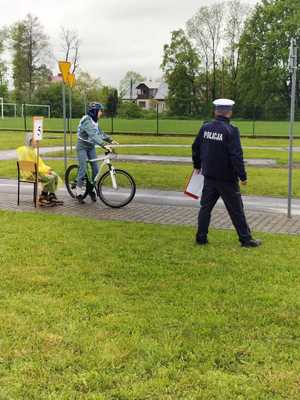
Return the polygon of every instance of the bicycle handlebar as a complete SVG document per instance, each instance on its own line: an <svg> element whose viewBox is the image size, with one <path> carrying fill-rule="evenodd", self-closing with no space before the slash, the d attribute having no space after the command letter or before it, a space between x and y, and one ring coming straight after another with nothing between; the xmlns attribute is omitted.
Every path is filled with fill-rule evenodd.
<svg viewBox="0 0 300 400"><path fill-rule="evenodd" d="M108 150L106 148L104 154L106 155L111 154L115 154L115 153L114 149Z"/></svg>

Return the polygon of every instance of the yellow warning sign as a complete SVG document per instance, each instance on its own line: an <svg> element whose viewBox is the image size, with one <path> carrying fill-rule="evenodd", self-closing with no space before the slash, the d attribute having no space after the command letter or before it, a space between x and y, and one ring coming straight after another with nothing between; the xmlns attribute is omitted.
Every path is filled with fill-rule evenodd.
<svg viewBox="0 0 300 400"><path fill-rule="evenodd" d="M68 78L69 72L71 65L71 63L66 61L59 61L59 68L63 78L64 83L68 83Z"/></svg>
<svg viewBox="0 0 300 400"><path fill-rule="evenodd" d="M69 73L68 75L67 82L70 88L73 88L76 82L75 75L74 73Z"/></svg>

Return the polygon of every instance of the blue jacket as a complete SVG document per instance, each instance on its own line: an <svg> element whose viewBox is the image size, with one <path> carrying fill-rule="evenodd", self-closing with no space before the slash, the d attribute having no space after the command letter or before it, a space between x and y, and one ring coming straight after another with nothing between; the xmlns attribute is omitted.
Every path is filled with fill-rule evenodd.
<svg viewBox="0 0 300 400"><path fill-rule="evenodd" d="M237 127L234 127L226 117L218 116L216 119L208 123L203 124L192 146L192 156L195 169L201 169L204 176L210 178L223 181L228 181L233 182L239 179L243 181L247 180L247 175L245 169L239 131Z"/></svg>
<svg viewBox="0 0 300 400"><path fill-rule="evenodd" d="M89 149L94 148L95 145L98 145L102 147L108 143L111 143L112 141L111 137L105 134L101 129L97 123L93 121L90 115L86 115L81 118L77 132L78 136L77 149Z"/></svg>

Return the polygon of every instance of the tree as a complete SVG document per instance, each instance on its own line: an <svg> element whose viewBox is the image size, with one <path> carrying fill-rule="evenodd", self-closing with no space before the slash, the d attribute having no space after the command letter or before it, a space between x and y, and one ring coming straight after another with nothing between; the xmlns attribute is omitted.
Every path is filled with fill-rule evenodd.
<svg viewBox="0 0 300 400"><path fill-rule="evenodd" d="M36 83L35 79L37 74L38 67L42 64L46 64L40 60L46 56L46 51L48 48L48 38L44 33L43 28L39 22L38 18L28 14L24 20L13 25L11 29L11 47L13 51L13 77L17 100L21 101L25 99L31 100L33 93L36 88Z"/></svg>
<svg viewBox="0 0 300 400"><path fill-rule="evenodd" d="M134 89L136 85L146 80L147 79L140 74L136 72L132 71L128 71L124 77L120 82L119 88L121 99L130 89Z"/></svg>
<svg viewBox="0 0 300 400"><path fill-rule="evenodd" d="M53 72L44 64L39 65L41 66L36 67L35 72L35 83L36 89L44 85L48 85L51 80L53 76Z"/></svg>
<svg viewBox="0 0 300 400"><path fill-rule="evenodd" d="M25 47L24 42L25 32L25 28L24 23L19 22L11 28L11 44L13 51L13 60L12 60L14 88L15 95L16 101L22 101L26 96L26 68Z"/></svg>
<svg viewBox="0 0 300 400"><path fill-rule="evenodd" d="M166 81L169 89L168 102L170 113L176 115L186 115L197 114L198 110L198 106L195 81L199 68L200 61L198 55L182 29L172 32L171 37L171 43L164 46L164 51L163 60L161 67L164 72Z"/></svg>
<svg viewBox="0 0 300 400"><path fill-rule="evenodd" d="M298 0L263 0L262 3L258 4L251 15L246 22L245 28L240 41L240 66L238 75L241 110L245 116L252 116L252 110L255 109L256 117L269 118L279 118L286 117L288 112L289 98L289 91L286 83L289 76L288 67L288 57L290 38L295 37L299 44L300 38L299 24L300 16L300 6Z"/></svg>
<svg viewBox="0 0 300 400"><path fill-rule="evenodd" d="M47 86L43 86L38 88L35 94L35 101L39 104L47 104L51 106L51 116L54 117L62 117L61 94L61 84L59 83L51 83L51 84Z"/></svg>
<svg viewBox="0 0 300 400"><path fill-rule="evenodd" d="M239 44L244 27L245 21L251 10L248 4L243 3L239 0L230 0L227 4L227 18L224 35L227 42L225 49L225 53L226 59L222 58L222 81L224 86L225 75L226 73L224 67L227 65L229 69L228 84L228 96L235 99L237 96L237 78L240 60L240 48ZM223 93L222 97L224 97L224 89Z"/></svg>
<svg viewBox="0 0 300 400"><path fill-rule="evenodd" d="M49 104L51 107L51 113L52 117L57 117L62 118L62 108L61 87L61 83L50 83L49 85L45 85L40 87L36 90L34 100L39 104ZM72 116L75 118L79 118L83 115L85 111L82 97L79 92L74 90L72 97ZM70 108L67 102L67 110Z"/></svg>
<svg viewBox="0 0 300 400"><path fill-rule="evenodd" d="M74 92L78 92L83 99L84 106L86 111L88 102L96 100L100 97L101 88L103 87L102 83L100 79L101 78L93 78L89 73L85 71L79 70L77 81L76 85L73 91Z"/></svg>
<svg viewBox="0 0 300 400"><path fill-rule="evenodd" d="M107 111L110 117L111 116L115 116L117 112L119 102L118 95L118 91L115 89L111 88L108 95L106 101Z"/></svg>
<svg viewBox="0 0 300 400"><path fill-rule="evenodd" d="M80 40L77 32L73 30L62 28L61 30L61 32L62 48L64 53L64 57L65 61L70 61L72 64L72 73L75 73L79 66L79 56Z"/></svg>
<svg viewBox="0 0 300 400"><path fill-rule="evenodd" d="M8 94L8 87L7 70L7 66L5 62L1 59L1 55L3 52L5 48L5 43L7 36L7 30L3 28L3 29L0 30L0 97L6 98Z"/></svg>
<svg viewBox="0 0 300 400"><path fill-rule="evenodd" d="M212 88L211 90L212 98L216 98L216 74L218 53L220 45L223 19L224 12L223 11L224 7L222 3L217 3L210 6L202 6L191 19L187 21L186 25L188 34L195 42L198 48L199 53L205 61L207 100L207 106L210 100L209 89L210 84L209 79L209 74L210 66L212 65L213 74L212 81Z"/></svg>
<svg viewBox="0 0 300 400"><path fill-rule="evenodd" d="M122 118L129 118L127 119L134 118L132 119L138 118L142 118L143 114L141 107L140 107L135 103L129 101L127 102L123 102L120 106L118 110L118 116Z"/></svg>

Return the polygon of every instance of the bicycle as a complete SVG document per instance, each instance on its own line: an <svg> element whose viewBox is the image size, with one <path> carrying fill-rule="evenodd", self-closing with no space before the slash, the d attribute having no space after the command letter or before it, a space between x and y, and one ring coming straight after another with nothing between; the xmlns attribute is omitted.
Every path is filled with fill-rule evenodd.
<svg viewBox="0 0 300 400"><path fill-rule="evenodd" d="M136 185L132 176L127 171L116 168L112 165L111 159L118 157L114 152L106 151L104 157L88 160L87 165L87 170L83 188L84 188L84 192L81 199L83 199L96 188L97 195L104 204L112 208L120 208L125 206L133 200L136 192ZM79 166L75 164L68 167L65 174L65 183L67 190L71 197L76 198L76 192L77 178ZM100 166L99 171L94 180L92 178L92 173L91 162L103 161ZM108 170L102 174L102 170L107 165Z"/></svg>

